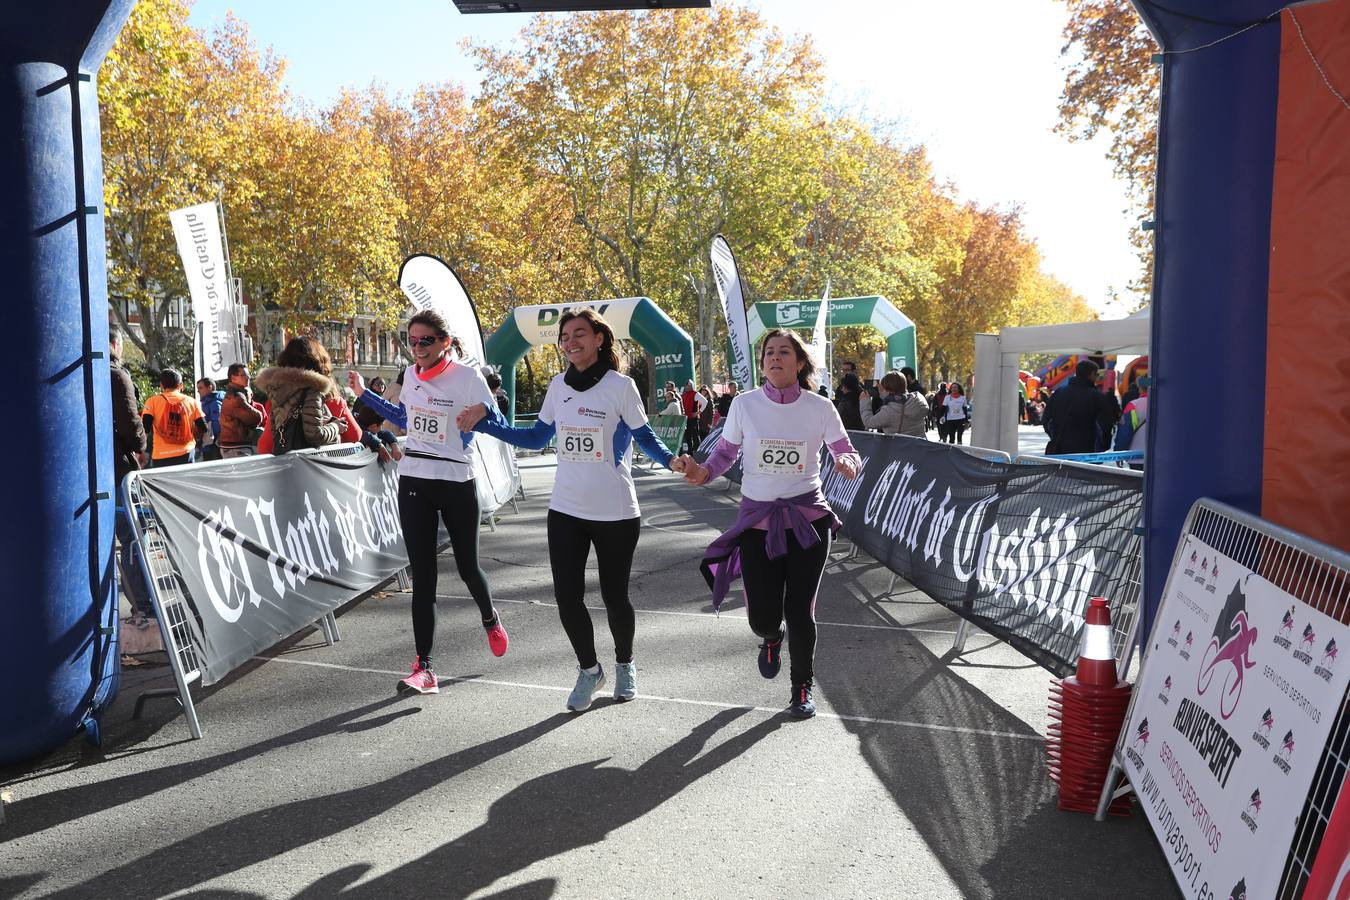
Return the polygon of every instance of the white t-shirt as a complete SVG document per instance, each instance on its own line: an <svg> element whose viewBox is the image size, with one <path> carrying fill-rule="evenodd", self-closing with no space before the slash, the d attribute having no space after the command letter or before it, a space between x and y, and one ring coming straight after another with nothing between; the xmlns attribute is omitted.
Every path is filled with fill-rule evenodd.
<svg viewBox="0 0 1350 900"><path fill-rule="evenodd" d="M957 396L948 394L944 399L944 404L946 408L946 421L957 421L966 419L965 407L967 400L965 395Z"/></svg>
<svg viewBox="0 0 1350 900"><path fill-rule="evenodd" d="M466 447L456 423L457 414L466 407L483 402L495 409L495 400L480 372L475 368L452 362L445 370L425 381L417 376L415 365L405 370L403 387L399 398L407 412L407 434L404 459L399 464L399 475L460 482L472 480L475 453L474 438Z"/></svg>
<svg viewBox="0 0 1350 900"><path fill-rule="evenodd" d="M549 509L591 521L615 521L636 518L640 513L631 471L632 441L628 438L621 442L622 459L615 460L615 441L617 432L626 435L648 423L639 393L633 380L611 369L594 386L581 393L567 385L562 374L555 376L550 384L539 413L539 421L555 426L558 463Z"/></svg>
<svg viewBox="0 0 1350 900"><path fill-rule="evenodd" d="M787 404L775 403L760 389L738 394L728 413L722 435L727 442L742 445L742 495L751 499L765 501L795 496L821 488L820 453L822 446L847 436L836 408L827 398L804 389L796 400Z"/></svg>

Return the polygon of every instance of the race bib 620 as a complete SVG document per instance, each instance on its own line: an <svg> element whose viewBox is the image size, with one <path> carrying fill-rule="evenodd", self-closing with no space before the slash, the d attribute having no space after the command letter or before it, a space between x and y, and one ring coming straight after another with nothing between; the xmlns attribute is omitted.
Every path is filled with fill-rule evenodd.
<svg viewBox="0 0 1350 900"><path fill-rule="evenodd" d="M800 475L804 473L806 458L806 440L793 440L760 438L753 458L754 472L763 475Z"/></svg>

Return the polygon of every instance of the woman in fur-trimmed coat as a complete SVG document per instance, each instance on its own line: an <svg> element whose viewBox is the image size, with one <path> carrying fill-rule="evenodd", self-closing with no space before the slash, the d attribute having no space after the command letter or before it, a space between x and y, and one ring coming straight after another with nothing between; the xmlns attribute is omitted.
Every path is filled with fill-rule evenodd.
<svg viewBox="0 0 1350 900"><path fill-rule="evenodd" d="M263 433L258 444L258 453L273 453L278 431L299 406L306 447L320 447L339 443L345 424L330 411L327 399L341 397L331 374L331 362L324 347L312 336L300 336L290 340L277 359L277 365L265 369L257 375L255 382L268 396Z"/></svg>

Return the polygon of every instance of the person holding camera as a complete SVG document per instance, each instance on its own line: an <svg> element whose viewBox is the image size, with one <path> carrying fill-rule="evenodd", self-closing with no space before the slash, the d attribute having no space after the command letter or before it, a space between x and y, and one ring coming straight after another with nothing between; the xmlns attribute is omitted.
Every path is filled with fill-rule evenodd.
<svg viewBox="0 0 1350 900"><path fill-rule="evenodd" d="M869 389L870 394L880 398L881 402L875 413L867 397L860 398L859 411L864 427L887 434L897 434L926 439L926 424L929 412L928 405L921 393L916 392L905 375L892 370L882 378L878 388Z"/></svg>

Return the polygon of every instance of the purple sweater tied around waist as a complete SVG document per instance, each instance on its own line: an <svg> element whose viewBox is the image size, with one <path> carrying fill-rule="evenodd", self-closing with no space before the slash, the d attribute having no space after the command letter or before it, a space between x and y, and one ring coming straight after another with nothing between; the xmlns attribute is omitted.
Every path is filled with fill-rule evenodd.
<svg viewBox="0 0 1350 900"><path fill-rule="evenodd" d="M842 525L818 489L798 495L767 501L742 498L737 518L731 527L711 543L704 554L701 570L712 592L714 610L719 610L727 592L741 573L739 539L744 532L763 523L767 525L766 552L770 559L780 558L787 553L787 536L789 529L802 549L812 546L821 540L812 523L819 519L829 516L831 532L836 533ZM726 472L740 453L740 446L722 439L706 463L710 481ZM856 451L846 437L827 445L836 460L850 454L856 467L860 462ZM795 396L782 400L770 392L770 397L778 402L790 402Z"/></svg>
<svg viewBox="0 0 1350 900"><path fill-rule="evenodd" d="M789 529L803 549L819 542L820 538L813 524L815 520L829 516L831 532L837 532L842 525L825 500L821 491L817 490L792 497L763 502L743 497L735 523L708 546L702 559L701 570L711 590L714 610L718 610L731 586L741 575L739 540L742 534L767 517L766 552L770 559L780 558L787 553L787 536Z"/></svg>

